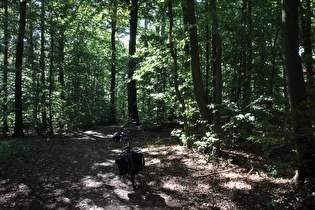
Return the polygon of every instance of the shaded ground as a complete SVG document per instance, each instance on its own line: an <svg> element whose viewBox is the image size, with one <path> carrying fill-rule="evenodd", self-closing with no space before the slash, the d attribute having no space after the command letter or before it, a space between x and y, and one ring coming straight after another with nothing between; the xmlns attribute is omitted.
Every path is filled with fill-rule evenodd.
<svg viewBox="0 0 315 210"><path fill-rule="evenodd" d="M14 155L7 164L0 167L0 209L296 209L300 209L299 198L295 194L287 179L268 178L262 171L253 170L248 174L252 167L240 162L232 164L232 160L245 159L252 163L259 162L263 163L263 159L254 155L234 151L226 153L227 159L219 159L207 161L199 152L185 150L176 140L169 137L170 129L133 130L130 135L135 149L140 148L145 155L146 165L145 171L136 176L138 189L134 192L127 176L119 176L114 162L115 156L123 147L123 143L116 143L111 140L111 135L121 127L113 124L112 126L100 127L51 138L43 138L24 142L31 145L23 153Z"/></svg>

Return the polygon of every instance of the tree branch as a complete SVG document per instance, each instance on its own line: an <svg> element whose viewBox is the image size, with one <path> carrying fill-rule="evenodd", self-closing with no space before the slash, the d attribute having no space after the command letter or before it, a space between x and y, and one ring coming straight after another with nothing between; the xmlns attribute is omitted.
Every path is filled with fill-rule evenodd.
<svg viewBox="0 0 315 210"><path fill-rule="evenodd" d="M198 178L205 177L213 175L222 173L226 173L234 170L240 167L236 167L222 171L214 172L209 174L196 176L192 176Z"/></svg>

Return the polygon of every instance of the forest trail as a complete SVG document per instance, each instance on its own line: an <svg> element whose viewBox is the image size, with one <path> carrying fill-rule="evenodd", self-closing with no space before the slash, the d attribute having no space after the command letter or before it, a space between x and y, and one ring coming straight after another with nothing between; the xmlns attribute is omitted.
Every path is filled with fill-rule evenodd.
<svg viewBox="0 0 315 210"><path fill-rule="evenodd" d="M246 175L249 169L240 165L234 165L223 160L207 161L197 151L189 151L179 145L176 139L170 138L170 128L157 128L149 131L135 130L130 135L135 149L142 149L146 162L146 170L136 176L138 190L134 191L127 176L119 176L114 160L116 154L123 149L123 143L113 142L111 138L113 133L122 126L116 125L96 127L91 130L83 130L64 135L47 138L41 138L25 143L30 145L23 153L14 155L6 165L0 167L0 209L240 209L251 209L298 208L298 202L289 183L289 179L276 179L257 174ZM212 173L212 175L197 178L199 176ZM216 173L225 169L227 173ZM234 167L236 170L227 170Z"/></svg>

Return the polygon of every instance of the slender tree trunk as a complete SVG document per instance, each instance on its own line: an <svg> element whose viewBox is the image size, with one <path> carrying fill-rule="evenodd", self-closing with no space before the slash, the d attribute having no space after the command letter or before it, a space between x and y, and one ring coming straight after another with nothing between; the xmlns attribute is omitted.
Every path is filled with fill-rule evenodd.
<svg viewBox="0 0 315 210"><path fill-rule="evenodd" d="M244 63L244 79L243 77L244 84L243 89L244 87L243 96L243 100L242 105L243 103L243 108L247 108L250 103L252 91L251 93L251 88L252 68L252 17L252 0L243 0L243 9L244 9L243 13L244 17L244 21L247 26L244 30L245 30L245 34L244 47L245 47L244 51L244 55L243 59Z"/></svg>
<svg viewBox="0 0 315 210"><path fill-rule="evenodd" d="M50 30L50 58L49 77L49 95L48 99L49 111L49 135L53 135L54 134L53 127L53 108L52 110L53 103L52 99L53 95L54 79L54 60L55 52L54 54L55 42L55 33L54 26L52 26Z"/></svg>
<svg viewBox="0 0 315 210"><path fill-rule="evenodd" d="M116 61L117 63L116 56L116 26L117 20L116 22L117 16L117 7L116 2L114 6L114 11L112 16L111 19L111 54L111 63L112 61L111 68L111 80L110 99L111 106L110 111L111 119L114 123L116 121L115 104L115 96L116 78Z"/></svg>
<svg viewBox="0 0 315 210"><path fill-rule="evenodd" d="M274 91L273 90L274 85L275 81L276 71L276 64L277 52L277 48L276 50L279 35L278 30L275 35L275 36L272 47L272 62L271 60L272 65L271 68L272 68L269 81L268 88L268 95L273 96ZM267 107L268 109L272 109L273 102L272 101L268 101L267 103ZM261 62L265 62L265 58L264 60L263 58Z"/></svg>
<svg viewBox="0 0 315 210"><path fill-rule="evenodd" d="M208 103L210 104L212 100L211 97L211 87L210 80L211 82L210 64L210 42L211 44L210 31L208 23L206 26L206 40L207 38L205 49L206 47L205 60L205 77L206 75L205 82L207 102ZM207 7L208 9L208 4Z"/></svg>
<svg viewBox="0 0 315 210"><path fill-rule="evenodd" d="M32 80L31 84L33 88L33 92L31 93L35 96L34 97L32 101L33 107L33 111L32 116L33 114L34 125L36 129L36 134L40 133L39 128L38 114L39 110L39 92L40 92L39 88L38 69L38 68L35 63L35 55L34 48L35 50L34 41L34 28L33 23L31 20L29 23L29 37L28 41L29 45L29 59L30 67L32 70L32 76L31 74Z"/></svg>
<svg viewBox="0 0 315 210"><path fill-rule="evenodd" d="M41 21L40 25L41 29L41 48L40 59L41 79L41 111L42 119L40 133L41 134L47 130L47 124L46 97L46 79L45 56L45 0L42 0L41 3L41 17L40 15Z"/></svg>
<svg viewBox="0 0 315 210"><path fill-rule="evenodd" d="M60 84L61 88L60 99L63 100L65 99L64 89L65 87L64 68L65 54L64 50L65 52L65 26L61 25L59 29L59 34L60 34L58 38L58 76L58 80Z"/></svg>
<svg viewBox="0 0 315 210"><path fill-rule="evenodd" d="M299 0L283 0L283 15L282 19L283 35L283 50L284 62L287 80L292 117L293 127L295 134L294 138L298 157L297 164L297 179L295 183L304 184L307 178L314 176L315 170L314 161L315 163L315 158L314 154L315 148L311 125L311 121L307 116L307 109L304 104L307 98L301 63L298 53L299 46L298 33L298 6Z"/></svg>
<svg viewBox="0 0 315 210"><path fill-rule="evenodd" d="M312 62L313 58L312 59L312 54L311 27L311 15L312 13L311 8L311 4L310 0L304 0L306 9L303 6L303 4L301 4L301 8L302 12L301 11L302 31L302 35L304 51L304 60L306 69L307 77L307 86L308 90L311 90L314 86L314 75ZM312 89L313 95L314 93L315 90L313 90ZM313 96L314 99L314 95Z"/></svg>
<svg viewBox="0 0 315 210"><path fill-rule="evenodd" d="M302 27L302 35L304 51L303 56L303 61L305 65L306 71L307 81L306 86L308 97L310 101L310 105L313 110L315 109L315 93L314 76L313 63L312 42L311 38L312 36L312 27L311 29L312 18L311 1L309 0L303 0L300 5L302 6L300 7L302 11L300 17L301 17ZM313 122L313 126L315 123L315 117L314 113L311 117Z"/></svg>
<svg viewBox="0 0 315 210"><path fill-rule="evenodd" d="M219 137L221 136L221 113L220 108L222 104L222 68L221 64L222 56L222 48L221 37L219 31L217 16L216 9L216 2L215 0L211 0L210 3L210 13L212 17L212 26L213 30L212 34L213 52L213 68L215 85L214 88L214 101L216 105L214 113L214 130L215 134ZM213 153L216 155L220 153L220 141L216 141L214 145Z"/></svg>
<svg viewBox="0 0 315 210"><path fill-rule="evenodd" d="M24 40L25 33L26 19L26 8L27 2L25 1L21 1L20 4L20 14L19 25L19 29L16 48L16 52L15 71L16 71L15 76L15 124L13 136L16 137L24 136L23 128L22 99L22 66L23 62Z"/></svg>
<svg viewBox="0 0 315 210"><path fill-rule="evenodd" d="M186 72L190 67L190 59L187 57L190 57L190 53L189 42L188 40L185 41L184 50L184 56L185 54L184 61L184 68ZM184 27L184 31L185 33L189 33L188 23L187 14L187 5L184 3L182 3L183 19Z"/></svg>
<svg viewBox="0 0 315 210"><path fill-rule="evenodd" d="M4 111L3 118L3 135L7 135L8 131L9 133L8 121L8 117L7 119L8 113L8 104L7 106L8 100L8 90L7 86L8 80L8 67L9 39L9 24L8 5L8 0L4 0L4 9L5 13L4 22L4 54L3 63L4 67L3 74L3 89L4 93L3 104L3 113Z"/></svg>
<svg viewBox="0 0 315 210"><path fill-rule="evenodd" d="M189 135L189 131L187 115L185 114L186 110L186 104L184 99L179 89L178 74L178 65L177 52L175 46L174 48L173 35L173 24L174 26L173 19L173 10L172 3L169 3L168 6L169 19L170 23L169 34L169 41L170 53L173 59L173 75L174 85L176 96L181 106L182 118L184 125L184 129L185 137L188 137ZM192 144L188 142L186 146L189 148L191 148Z"/></svg>
<svg viewBox="0 0 315 210"><path fill-rule="evenodd" d="M138 0L132 0L130 5L129 3L130 15L130 31L129 50L129 54L128 73L128 77L129 81L128 86L128 105L129 119L137 124L141 123L140 122L138 113L137 100L137 95L136 80L132 78L136 69L136 61L133 57L136 51L136 37L137 33L138 15Z"/></svg>
<svg viewBox="0 0 315 210"><path fill-rule="evenodd" d="M199 110L201 117L201 121L204 126L208 124L211 116L210 117L210 112L207 106L207 102L203 83L201 70L200 65L200 59L198 41L195 12L195 4L194 0L186 0L187 6L187 16L190 38L190 51L192 71L194 90L196 101L198 105ZM206 129L204 129L205 133Z"/></svg>

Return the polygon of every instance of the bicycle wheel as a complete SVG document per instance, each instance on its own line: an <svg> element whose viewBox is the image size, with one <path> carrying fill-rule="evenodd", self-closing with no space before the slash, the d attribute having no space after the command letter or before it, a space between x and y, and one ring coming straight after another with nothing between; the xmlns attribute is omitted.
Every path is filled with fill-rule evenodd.
<svg viewBox="0 0 315 210"><path fill-rule="evenodd" d="M133 188L136 189L135 176L135 172L133 163L132 156L128 157L128 171L130 175L130 177L132 184Z"/></svg>
<svg viewBox="0 0 315 210"><path fill-rule="evenodd" d="M132 184L134 191L136 189L135 178L135 174L133 170L132 171L131 169L130 174Z"/></svg>

